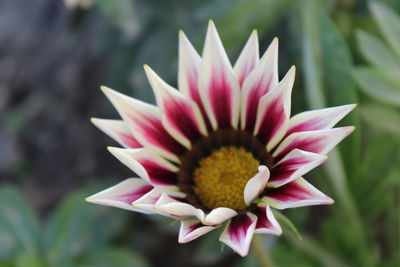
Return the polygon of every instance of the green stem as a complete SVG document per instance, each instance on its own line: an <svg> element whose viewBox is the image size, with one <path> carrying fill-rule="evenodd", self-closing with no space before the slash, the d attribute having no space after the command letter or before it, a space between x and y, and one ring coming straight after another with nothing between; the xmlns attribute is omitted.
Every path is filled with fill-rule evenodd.
<svg viewBox="0 0 400 267"><path fill-rule="evenodd" d="M252 243L253 251L260 266L265 267L275 267L275 266L268 254L263 244L262 238L258 235L255 235L254 234Z"/></svg>

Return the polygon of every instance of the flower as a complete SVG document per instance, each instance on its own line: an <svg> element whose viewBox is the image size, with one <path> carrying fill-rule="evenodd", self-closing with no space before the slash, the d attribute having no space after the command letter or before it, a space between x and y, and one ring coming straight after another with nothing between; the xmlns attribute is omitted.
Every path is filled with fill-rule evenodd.
<svg viewBox="0 0 400 267"><path fill-rule="evenodd" d="M305 112L290 117L291 95L295 74L295 67L291 68L282 80L278 81L278 39L274 39L263 56L259 58L257 32L253 30L233 68L229 61L214 24L210 20L202 57L200 57L183 32L179 32L179 61L178 90L165 83L151 68L145 65L144 69L156 97L157 107L126 96L103 86L103 91L117 109L123 120L91 119L96 126L120 143L124 148L109 147L109 151L141 178L129 178L114 186L87 198L89 202L145 213L154 213L180 220L179 243L186 243L227 223L219 239L242 256L246 256L254 233L280 235L282 231L270 208L281 209L313 205L333 204L333 200L306 181L302 176L325 161L330 150L353 131L354 127L331 128L356 106L348 105Z"/></svg>

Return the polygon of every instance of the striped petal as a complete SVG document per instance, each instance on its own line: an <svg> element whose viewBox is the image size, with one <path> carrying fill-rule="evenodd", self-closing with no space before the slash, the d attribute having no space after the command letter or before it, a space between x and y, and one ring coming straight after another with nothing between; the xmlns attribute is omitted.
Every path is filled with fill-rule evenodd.
<svg viewBox="0 0 400 267"><path fill-rule="evenodd" d="M282 160L275 164L271 170L271 176L268 182L268 187L278 187L294 180L295 179L300 177L321 164L327 159L327 156L315 153L304 151L298 149L294 149L287 154Z"/></svg>
<svg viewBox="0 0 400 267"><path fill-rule="evenodd" d="M219 240L227 245L233 249L238 254L243 257L248 254L251 242L253 236L257 221L257 216L251 213L246 213L248 214L239 215L234 218L232 218L230 222L225 228L219 239Z"/></svg>
<svg viewBox="0 0 400 267"><path fill-rule="evenodd" d="M357 106L354 104L340 106L322 109L303 112L296 115L289 120L288 124L288 128L286 134L288 136L293 133L297 132L312 131L332 128L337 123L345 116Z"/></svg>
<svg viewBox="0 0 400 267"><path fill-rule="evenodd" d="M280 225L273 214L270 207L267 205L265 206L258 206L254 212L257 217L257 223L255 229L255 233L260 234L264 234L281 235L282 233L282 229Z"/></svg>
<svg viewBox="0 0 400 267"><path fill-rule="evenodd" d="M238 80L241 87L249 74L254 68L257 64L259 60L259 44L257 31L253 30L241 53L238 58L233 68L235 75Z"/></svg>
<svg viewBox="0 0 400 267"><path fill-rule="evenodd" d="M165 157L173 161L178 162L178 156L182 154L186 149L172 137L171 137L162 124L160 113L157 107L129 97L104 86L101 86L103 91L116 108L123 119L127 122L132 133L137 140L144 146L150 148Z"/></svg>
<svg viewBox="0 0 400 267"><path fill-rule="evenodd" d="M299 149L305 151L322 154L325 155L332 149L342 140L350 134L355 128L352 125L347 127L342 127L330 129L323 130L294 133L284 139L280 145L277 148L273 154L274 157L278 160L284 157L286 154L295 149Z"/></svg>
<svg viewBox="0 0 400 267"><path fill-rule="evenodd" d="M244 199L247 206L249 206L253 200L257 198L260 193L264 190L270 176L270 174L269 169L265 166L260 166L258 169L258 173L247 182L244 191Z"/></svg>
<svg viewBox="0 0 400 267"><path fill-rule="evenodd" d="M277 86L274 90L261 98L258 108L256 123L254 133L260 141L267 146L267 150L270 150L281 140L285 133L286 128L285 127L290 116L291 102L291 94L295 77L295 68L293 65L281 82Z"/></svg>
<svg viewBox="0 0 400 267"><path fill-rule="evenodd" d="M115 120L105 119L91 118L92 123L106 134L112 138L121 145L127 148L138 148L142 147L141 145L132 134L129 129L126 123L122 120Z"/></svg>
<svg viewBox="0 0 400 267"><path fill-rule="evenodd" d="M144 148L138 149L125 149L112 147L108 147L109 150L115 157L149 183L155 186L167 186L176 188L177 180L177 174L178 168L152 151L148 149Z"/></svg>
<svg viewBox="0 0 400 267"><path fill-rule="evenodd" d="M179 33L179 62L178 81L178 85L179 89L183 94L191 99L196 103L200 110L204 121L207 126L207 129L212 129L202 102L200 96L198 85L198 79L199 71L201 63L201 58L190 42L182 30Z"/></svg>
<svg viewBox="0 0 400 267"><path fill-rule="evenodd" d="M141 179L137 178L130 178L121 182L116 185L104 190L89 197L84 200L92 203L101 205L117 207L123 209L144 213L151 213L151 212L131 206L131 203L142 197L142 196L151 191L154 188L146 182Z"/></svg>
<svg viewBox="0 0 400 267"><path fill-rule="evenodd" d="M241 128L253 133L256 121L258 108L261 97L270 92L277 86L278 82L278 39L275 38L257 65L244 82L242 89L242 95L241 99L242 103L241 110Z"/></svg>
<svg viewBox="0 0 400 267"><path fill-rule="evenodd" d="M186 243L191 241L217 228L217 226L213 226L203 225L199 220L195 219L191 220L185 220L181 221L181 225L179 233L179 237L178 242L181 243Z"/></svg>
<svg viewBox="0 0 400 267"><path fill-rule="evenodd" d="M268 190L266 195L265 200L268 204L277 209L282 209L315 205L322 205L333 204L334 201L328 196L321 192L308 182L304 179L300 177L293 181L278 188L272 188Z"/></svg>
<svg viewBox="0 0 400 267"><path fill-rule="evenodd" d="M236 129L238 125L240 102L240 87L224 49L214 24L211 20L209 24L203 54L203 60L200 68L199 79L199 85L200 95L213 129L222 128L228 128L232 127Z"/></svg>
<svg viewBox="0 0 400 267"><path fill-rule="evenodd" d="M186 97L181 93L167 84L149 67L146 65L144 66L146 74L155 94L158 105L162 111L162 122L166 130L179 142L186 147L190 149L191 143L196 141L203 135L207 135L207 130L202 117L200 110L194 101Z"/></svg>

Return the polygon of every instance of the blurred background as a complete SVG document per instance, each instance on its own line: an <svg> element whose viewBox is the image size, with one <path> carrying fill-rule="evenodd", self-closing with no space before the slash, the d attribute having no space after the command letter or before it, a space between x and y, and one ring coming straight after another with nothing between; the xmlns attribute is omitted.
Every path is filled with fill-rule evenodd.
<svg viewBox="0 0 400 267"><path fill-rule="evenodd" d="M343 121L342 125L356 125L357 130L332 153L327 163L305 177L335 199L335 205L287 210L280 219L285 228L281 238L265 236L264 241L267 252L277 266L400 266L400 1L326 0L216 0L212 1L190 0L18 0L1 0L0 5L0 266L30 267L65 266L257 266L254 254L242 259L232 253L229 248L221 248L216 232L184 245L177 243L179 225L157 216L149 216L88 204L83 201L84 197L134 175L105 150L107 145L117 145L89 123L89 117L118 118L117 113L98 88L103 84L145 101L155 102L141 65L148 64L173 86L177 85L178 30L182 28L200 52L209 18L214 19L230 58L233 62L253 29L258 29L262 53L276 35L280 39L279 66L281 79L292 64L298 66L293 98L293 114L306 110L358 102L358 107Z"/></svg>

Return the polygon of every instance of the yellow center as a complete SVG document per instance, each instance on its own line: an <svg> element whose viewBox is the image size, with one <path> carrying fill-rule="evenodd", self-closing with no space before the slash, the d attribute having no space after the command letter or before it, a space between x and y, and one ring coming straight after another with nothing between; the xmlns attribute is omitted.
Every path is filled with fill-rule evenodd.
<svg viewBox="0 0 400 267"><path fill-rule="evenodd" d="M228 146L213 151L210 156L204 158L199 161L199 165L194 171L193 177L195 184L193 188L194 192L202 204L209 209L213 209L219 207L227 207L236 210L241 210L247 207L244 201L244 189L248 180L256 174L260 163L251 153L240 147Z"/></svg>

